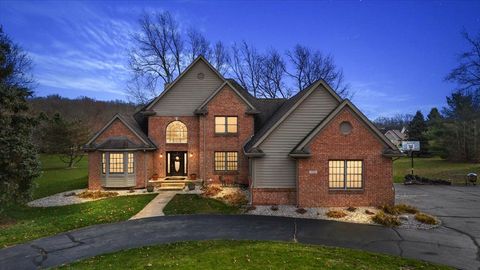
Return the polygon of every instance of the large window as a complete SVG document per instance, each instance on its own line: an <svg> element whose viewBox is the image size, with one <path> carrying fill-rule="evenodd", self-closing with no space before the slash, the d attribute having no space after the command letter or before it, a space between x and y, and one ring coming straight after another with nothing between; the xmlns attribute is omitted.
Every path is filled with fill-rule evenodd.
<svg viewBox="0 0 480 270"><path fill-rule="evenodd" d="M363 188L363 162L360 160L329 160L329 189L359 189Z"/></svg>
<svg viewBox="0 0 480 270"><path fill-rule="evenodd" d="M129 175L134 173L134 153L113 152L111 153L102 153L102 174L125 174L126 171Z"/></svg>
<svg viewBox="0 0 480 270"><path fill-rule="evenodd" d="M187 143L187 129L186 125L179 121L173 121L167 126L166 131L166 142L169 143Z"/></svg>
<svg viewBox="0 0 480 270"><path fill-rule="evenodd" d="M237 117L235 116L216 116L215 119L215 133L218 134L236 134L237 132Z"/></svg>
<svg viewBox="0 0 480 270"><path fill-rule="evenodd" d="M214 159L215 167L215 171L237 171L238 169L238 153L236 152L215 152Z"/></svg>

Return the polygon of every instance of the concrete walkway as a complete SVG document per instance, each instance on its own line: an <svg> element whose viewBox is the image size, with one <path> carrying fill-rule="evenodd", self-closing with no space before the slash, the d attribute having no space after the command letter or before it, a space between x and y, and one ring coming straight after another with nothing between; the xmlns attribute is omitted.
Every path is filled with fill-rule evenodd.
<svg viewBox="0 0 480 270"><path fill-rule="evenodd" d="M164 216L163 210L164 208L167 204L178 192L179 191L162 191L139 212L134 216L130 218L131 220L136 219L152 217L159 216Z"/></svg>
<svg viewBox="0 0 480 270"><path fill-rule="evenodd" d="M388 228L372 225L344 223L332 221L249 215L197 215L193 216L166 216L133 220L117 223L92 226L50 237L40 239L0 250L0 269L31 269L51 267L102 254L149 245L191 240L229 239L236 240L268 240L297 242L359 249L424 260L453 266L462 269L478 269L480 265L477 255L477 249L471 238L462 233L443 227L437 229L424 231Z"/></svg>

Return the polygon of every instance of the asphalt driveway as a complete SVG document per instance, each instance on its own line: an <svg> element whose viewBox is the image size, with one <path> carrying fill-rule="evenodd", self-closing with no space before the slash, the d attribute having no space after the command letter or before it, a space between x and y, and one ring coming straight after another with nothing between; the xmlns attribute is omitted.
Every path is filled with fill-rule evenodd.
<svg viewBox="0 0 480 270"><path fill-rule="evenodd" d="M425 231L387 228L373 225L353 224L330 221L261 216L241 215L224 216L220 215L169 216L132 220L118 223L93 226L37 240L0 250L0 269L33 269L54 266L97 255L142 246L189 240L206 240L217 239L290 241L353 248L425 260L448 265L463 269L480 269L477 244L479 229L478 207L480 198L480 189L465 189L457 187L411 187L397 186L398 201L404 201L440 216L445 225L439 228Z"/></svg>

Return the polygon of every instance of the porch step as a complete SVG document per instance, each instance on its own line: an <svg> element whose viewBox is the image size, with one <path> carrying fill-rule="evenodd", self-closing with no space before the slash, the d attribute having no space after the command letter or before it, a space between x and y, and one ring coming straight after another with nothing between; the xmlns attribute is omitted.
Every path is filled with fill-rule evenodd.
<svg viewBox="0 0 480 270"><path fill-rule="evenodd" d="M158 189L161 190L183 190L185 187L185 183L168 183L162 182L164 183L161 183Z"/></svg>

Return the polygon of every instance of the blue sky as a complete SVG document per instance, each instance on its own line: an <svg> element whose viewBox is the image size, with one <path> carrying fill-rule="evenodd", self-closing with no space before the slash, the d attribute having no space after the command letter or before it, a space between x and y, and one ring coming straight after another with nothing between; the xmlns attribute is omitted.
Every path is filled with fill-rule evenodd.
<svg viewBox="0 0 480 270"><path fill-rule="evenodd" d="M468 46L459 33L464 29L471 33L478 33L480 29L480 1L261 1L153 1L104 1L84 2L62 1L53 2L41 1L0 1L0 21L6 32L30 54L34 61L34 75L38 83L36 95L58 94L69 97L87 96L102 100L125 99L125 83L129 76L126 54L131 45L129 34L138 31L137 21L142 11L154 11L167 10L173 13L184 29L193 26L199 28L210 41L222 40L227 44L244 40L263 50L273 47L282 52L300 43L333 55L338 65L343 68L346 80L355 94L353 101L368 117L389 116L399 113L414 113L418 108L427 113L432 106L444 106L446 97L455 86L442 80L456 64L457 56Z"/></svg>

